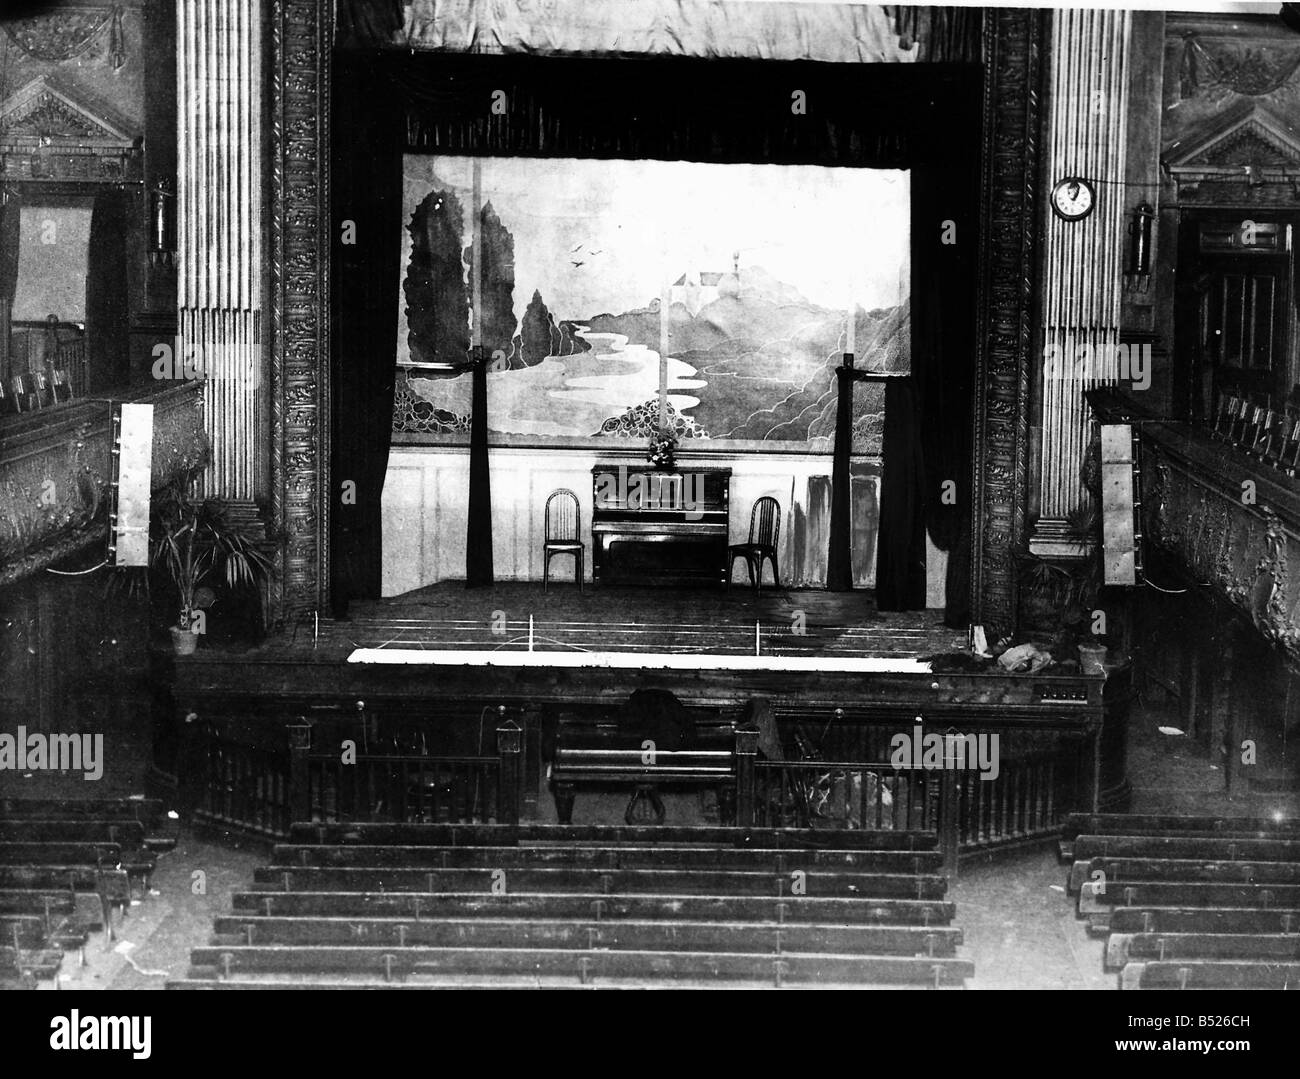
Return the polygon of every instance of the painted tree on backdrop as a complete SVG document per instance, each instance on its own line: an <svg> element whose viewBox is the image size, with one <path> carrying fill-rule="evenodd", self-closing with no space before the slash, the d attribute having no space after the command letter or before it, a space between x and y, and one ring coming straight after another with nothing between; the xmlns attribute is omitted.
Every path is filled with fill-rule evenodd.
<svg viewBox="0 0 1300 1079"><path fill-rule="evenodd" d="M527 367L539 363L548 356L555 353L557 332L551 315L541 296L540 291L535 290L523 317L521 327L523 361Z"/></svg>
<svg viewBox="0 0 1300 1079"><path fill-rule="evenodd" d="M404 287L408 306L409 344L412 359L421 362L464 363L470 342L468 315L469 303L461 255L463 244L463 208L451 191L434 190L421 201L412 215L409 229L412 239L412 250Z"/></svg>
<svg viewBox="0 0 1300 1079"><path fill-rule="evenodd" d="M502 222L489 200L481 211L482 307L481 341L488 356L504 355L506 368L523 367L515 340L516 319L513 311L515 278L514 237ZM470 282L478 271L473 262L473 246L469 244L463 252Z"/></svg>

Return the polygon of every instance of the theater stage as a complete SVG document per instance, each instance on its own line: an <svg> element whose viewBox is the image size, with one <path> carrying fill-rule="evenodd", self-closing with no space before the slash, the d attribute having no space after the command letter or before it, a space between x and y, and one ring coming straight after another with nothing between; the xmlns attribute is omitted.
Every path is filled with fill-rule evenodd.
<svg viewBox="0 0 1300 1079"><path fill-rule="evenodd" d="M1082 675L1076 665L1061 665L1030 675L1009 673L969 655L965 632L946 628L938 611L878 613L868 593L742 589L686 591L647 588L597 589L508 583L478 590L450 581L386 600L353 604L349 620L306 619L255 648L234 653L201 645L193 656L175 659L174 700L178 714L239 715L242 725L258 715L286 722L298 714L316 718L390 712L426 718L430 726L447 731L471 720L479 728L485 706L503 715L622 702L637 688L669 689L688 705L737 714L755 696L769 699L778 715L833 716L845 722L909 722L916 717L1016 726L1092 729L1100 725L1102 677Z"/></svg>
<svg viewBox="0 0 1300 1079"><path fill-rule="evenodd" d="M966 650L966 633L944 627L940 611L878 612L867 592L845 592L733 589L589 588L581 594L573 585L506 583L471 590L459 582L444 582L389 599L353 604L349 621L323 622L314 649L457 650L516 652L611 652L839 659L885 658L906 659ZM292 648L300 647L305 627L300 625L288 638Z"/></svg>
<svg viewBox="0 0 1300 1079"><path fill-rule="evenodd" d="M923 727L1001 739L998 779L953 788L966 848L1048 834L1063 811L1097 807L1101 784L1105 679L1064 664L1033 674L1012 674L969 655L964 632L943 627L940 611L881 613L868 594L736 589L729 592L602 588L581 594L573 587L506 584L479 590L447 582L390 600L354 604L350 620L306 620L254 649L236 652L210 646L174 660L172 749L180 789L199 819L279 836L297 819L332 819L339 784L389 782L394 769L442 769L455 791L503 790L501 776L519 776L512 815L536 820L560 728L593 721L622 728L630 695L641 689L668 690L702 722L735 730L752 700L766 700L782 744L811 744L815 757L860 777L879 774L893 735ZM478 820L487 802L475 796L448 819ZM340 769L340 747L358 747L358 767Z"/></svg>

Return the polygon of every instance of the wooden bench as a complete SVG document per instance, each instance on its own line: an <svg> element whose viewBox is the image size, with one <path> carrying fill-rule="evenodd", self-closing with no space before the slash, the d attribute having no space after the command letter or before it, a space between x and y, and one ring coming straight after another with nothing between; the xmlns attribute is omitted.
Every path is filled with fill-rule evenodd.
<svg viewBox="0 0 1300 1079"><path fill-rule="evenodd" d="M0 819L13 820L28 818L53 819L81 819L127 821L136 821L148 825L161 819L163 812L162 802L155 799L96 799L74 800L23 797L25 798L0 798Z"/></svg>
<svg viewBox="0 0 1300 1079"><path fill-rule="evenodd" d="M651 821L662 825L666 814L659 790L664 785L689 785L716 790L720 816L725 823L735 821L737 768L736 759L737 728L732 720L713 717L697 717L694 736L683 748L667 749L653 745L643 736L629 731L612 718L575 715L565 715L557 723L556 742L550 776L559 822L571 823L577 786L631 786L634 790L624 815L628 825ZM642 801L648 804L652 817L640 821Z"/></svg>
<svg viewBox="0 0 1300 1079"><path fill-rule="evenodd" d="M677 985L891 985L939 988L961 987L974 966L956 955L962 942L933 833L886 833L854 836L851 848L831 846L836 837L760 829L595 828L578 826L473 826L368 824L293 828L294 841L276 846L272 864L256 870L255 889L234 895L230 913L217 917L209 945L192 950L189 975L168 982L168 988L401 987L575 987ZM332 847L328 835L348 837ZM703 833L718 845L698 844Z"/></svg>
<svg viewBox="0 0 1300 1079"><path fill-rule="evenodd" d="M1110 913L1109 930L1116 933L1300 933L1300 909L1280 909L1151 907L1117 908Z"/></svg>
<svg viewBox="0 0 1300 1079"><path fill-rule="evenodd" d="M0 945L0 982L16 982L26 988L34 988L36 980L56 978L61 966L63 951L57 949L37 948L31 949L17 948L12 945Z"/></svg>
<svg viewBox="0 0 1300 1079"><path fill-rule="evenodd" d="M932 926L945 925L955 917L955 904L944 900L918 900L876 897L865 903L856 898L803 896L793 903L789 898L703 895L669 896L646 895L594 896L590 893L494 894L478 891L461 893L323 892L246 892L234 894L231 902L237 915L335 917L389 916L416 920L434 918L507 917L589 918L602 922L624 919L734 920L783 924L852 924L859 923Z"/></svg>
<svg viewBox="0 0 1300 1079"><path fill-rule="evenodd" d="M609 895L636 894L721 894L741 896L804 895L929 899L943 898L947 881L941 875L900 873L863 873L810 869L805 872L802 893L792 893L792 874L763 870L727 870L692 868L590 870L584 867L517 868L506 865L491 869L454 869L343 867L263 867L255 870L255 883L266 890L359 891L490 892L504 870L511 891L544 894L551 892Z"/></svg>
<svg viewBox="0 0 1300 1079"><path fill-rule="evenodd" d="M1069 889L1072 893L1079 891L1083 883L1091 879L1104 879L1108 888L1124 883L1174 880L1184 882L1271 884L1300 884L1300 862L1236 861L1212 861L1201 859L1173 859L1098 856L1086 859L1077 859L1071 868Z"/></svg>
<svg viewBox="0 0 1300 1079"><path fill-rule="evenodd" d="M758 847L792 853L823 850L846 851L938 851L938 837L934 831L888 831L856 830L812 831L800 828L660 825L655 827L530 823L508 826L466 823L312 822L292 824L289 837L292 844L370 845L403 844L453 848L464 846L493 847L517 847L528 844L564 845L567 849L606 845L676 845L718 849Z"/></svg>
<svg viewBox="0 0 1300 1079"><path fill-rule="evenodd" d="M1167 962L1136 962L1127 964L1121 973L1121 988L1126 989L1300 989L1300 963L1286 963L1214 961L1171 961Z"/></svg>
<svg viewBox="0 0 1300 1079"><path fill-rule="evenodd" d="M651 845L610 845L563 848L550 846L468 846L444 848L405 844L346 845L314 844L278 844L273 850L273 867L327 866L460 869L527 868L564 867L588 871L661 868L762 869L781 874L797 868L833 868L872 873L934 874L942 871L942 853L937 851L861 850L814 850L796 851L755 847L723 849L674 847Z"/></svg>
<svg viewBox="0 0 1300 1079"><path fill-rule="evenodd" d="M39 818L0 819L0 843L82 843L111 844L131 849L145 845L145 826L136 820L90 820Z"/></svg>
<svg viewBox="0 0 1300 1079"><path fill-rule="evenodd" d="M1172 961L1181 959L1252 960L1262 959L1300 962L1300 935L1288 934L1139 933L1130 934L1111 932L1106 945L1106 965L1117 970L1132 960Z"/></svg>
<svg viewBox="0 0 1300 1079"><path fill-rule="evenodd" d="M1284 819L1101 815L1076 815L1065 822L1061 854L1072 860L1068 888L1078 894L1078 909L1094 932L1106 934L1105 967L1118 970L1123 989L1298 987L1300 971L1300 822Z"/></svg>
<svg viewBox="0 0 1300 1079"><path fill-rule="evenodd" d="M1061 825L1060 850L1066 860L1074 858L1074 843L1079 836L1114 836L1182 839L1203 838L1300 840L1300 820L1265 818L1228 818L1201 816L1102 814L1079 814L1068 815Z"/></svg>
<svg viewBox="0 0 1300 1079"><path fill-rule="evenodd" d="M747 953L814 952L841 954L872 954L953 956L963 939L960 929L951 926L833 925L807 924L790 926L740 920L599 920L589 916L585 918L530 920L511 917L413 920L397 917L244 916L219 916L212 945L343 945L359 943L378 945L446 947L668 950L688 944L695 950Z"/></svg>
<svg viewBox="0 0 1300 1079"><path fill-rule="evenodd" d="M1076 861L1096 857L1128 857L1174 859L1202 859L1214 861L1233 861L1290 862L1300 860L1300 839L1266 839L1231 837L1216 838L1173 835L1080 835L1074 841L1071 856Z"/></svg>
<svg viewBox="0 0 1300 1079"><path fill-rule="evenodd" d="M353 974L387 982L414 977L453 979L461 985L466 977L520 977L574 981L580 984L643 984L649 972L659 981L695 983L740 980L774 985L826 983L855 984L873 983L959 985L974 972L970 961L941 957L782 953L776 954L540 948L456 948L372 946L224 946L195 948L191 964L227 979L237 975Z"/></svg>
<svg viewBox="0 0 1300 1079"><path fill-rule="evenodd" d="M31 926L39 925L39 944L48 950L77 950L84 965L86 943L91 930L104 929L108 947L116 938L113 916L115 906L125 913L134 898L135 887L147 895L158 852L175 846L174 827L163 825L162 803L151 799L91 799L82 801L0 798L0 915L19 936L9 942L11 947L33 940ZM48 965L30 964L18 974L20 983L48 971ZM98 917L88 909L92 900L98 904Z"/></svg>

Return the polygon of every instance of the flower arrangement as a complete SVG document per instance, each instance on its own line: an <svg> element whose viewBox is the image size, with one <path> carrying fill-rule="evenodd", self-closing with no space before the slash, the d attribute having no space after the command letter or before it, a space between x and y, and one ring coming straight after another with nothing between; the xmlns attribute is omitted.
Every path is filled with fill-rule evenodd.
<svg viewBox="0 0 1300 1079"><path fill-rule="evenodd" d="M650 439L648 450L648 461L658 468L672 468L678 441L674 431L661 427Z"/></svg>

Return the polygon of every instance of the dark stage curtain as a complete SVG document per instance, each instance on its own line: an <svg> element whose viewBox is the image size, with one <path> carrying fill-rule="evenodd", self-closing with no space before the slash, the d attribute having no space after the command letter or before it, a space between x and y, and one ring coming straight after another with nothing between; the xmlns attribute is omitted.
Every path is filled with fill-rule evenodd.
<svg viewBox="0 0 1300 1079"><path fill-rule="evenodd" d="M912 171L912 380L920 435L919 455L903 468L919 487L926 529L934 546L948 554L945 624L962 629L970 622L971 426L975 340L975 300L977 279L979 126L976 113L959 139L960 150L947 161L921 164ZM892 473L888 441L885 448L884 487L887 492ZM889 431L889 412L886 408L886 439ZM882 504L882 533L886 510Z"/></svg>
<svg viewBox="0 0 1300 1079"><path fill-rule="evenodd" d="M386 73L367 60L336 53L335 62L330 239L334 260L332 318L333 364L332 517L331 597L334 616L343 617L352 598L377 598L380 594L382 535L380 502L390 446L396 347L394 320L398 305L403 147L402 117ZM353 224L352 244L343 230L347 221Z"/></svg>
<svg viewBox="0 0 1300 1079"><path fill-rule="evenodd" d="M892 378L885 383L885 409L882 453L884 461L881 489L880 520L877 543L876 588L877 609L884 611L925 609L926 604L926 578L923 479L925 475L922 447L922 420L918 410L918 399L911 378Z"/></svg>
<svg viewBox="0 0 1300 1079"><path fill-rule="evenodd" d="M404 13L402 0L336 0L336 40L340 48L371 46L379 44L392 44L404 23Z"/></svg>

